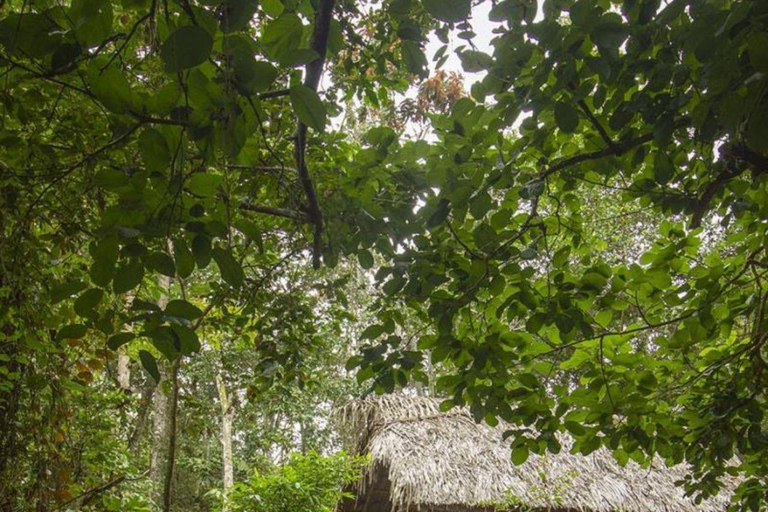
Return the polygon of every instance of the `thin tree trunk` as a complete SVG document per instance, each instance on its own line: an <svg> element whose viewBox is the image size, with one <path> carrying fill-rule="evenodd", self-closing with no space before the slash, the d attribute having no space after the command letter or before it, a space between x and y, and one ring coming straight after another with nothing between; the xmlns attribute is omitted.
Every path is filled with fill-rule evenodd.
<svg viewBox="0 0 768 512"><path fill-rule="evenodd" d="M118 353L117 370L117 378L120 389L124 391L130 391L130 376L131 376L129 364L130 359L128 355L122 352Z"/></svg>
<svg viewBox="0 0 768 512"><path fill-rule="evenodd" d="M159 383L154 389L152 400L152 440L150 464L150 479L152 483L152 499L158 505L163 502L164 480L168 462L168 442L170 435L169 399L163 388L163 384L167 377L166 365L159 361L158 367L161 378Z"/></svg>
<svg viewBox="0 0 768 512"><path fill-rule="evenodd" d="M168 366L160 359L158 365L160 379L155 388L152 397L152 438L150 464L150 479L152 483L152 501L159 505L164 502L165 480L169 458L168 452L171 428L170 401L164 390L164 383L168 376ZM170 289L170 278L161 275L157 282L164 291ZM167 305L168 299L165 293L158 299L158 304L162 309Z"/></svg>
<svg viewBox="0 0 768 512"><path fill-rule="evenodd" d="M171 502L173 475L175 463L177 414L179 389L179 372L181 359L180 357L173 362L171 379L172 387L172 393L169 412L170 416L168 443L168 459L166 467L166 471L163 496L163 512L170 512L171 508Z"/></svg>
<svg viewBox="0 0 768 512"><path fill-rule="evenodd" d="M225 499L224 509L228 509L228 500L227 496L229 489L234 485L234 479L232 449L232 427L235 409L226 389L222 374L219 372L216 377L216 381L222 413L221 435L222 453L223 479L223 484Z"/></svg>
<svg viewBox="0 0 768 512"><path fill-rule="evenodd" d="M142 391L141 397L139 402L136 422L133 431L128 439L128 449L136 456L140 450L140 442L145 430L150 410L153 403L153 396L156 391L157 384L148 382Z"/></svg>

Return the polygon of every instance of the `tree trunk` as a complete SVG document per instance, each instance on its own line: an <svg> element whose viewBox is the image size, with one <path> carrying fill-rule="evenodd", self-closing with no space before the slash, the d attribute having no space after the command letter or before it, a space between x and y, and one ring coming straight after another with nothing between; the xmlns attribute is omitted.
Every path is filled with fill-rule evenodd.
<svg viewBox="0 0 768 512"><path fill-rule="evenodd" d="M167 377L166 365L158 360L158 367L161 378L153 393L152 412L152 435L150 469L150 479L152 483L152 500L158 505L162 503L164 491L164 483L168 462L168 443L170 435L170 413L169 409L170 401L164 390L163 384Z"/></svg>
<svg viewBox="0 0 768 512"><path fill-rule="evenodd" d="M117 378L120 389L124 391L130 391L130 369L129 365L130 359L128 355L122 352L118 354L117 367Z"/></svg>
<svg viewBox="0 0 768 512"><path fill-rule="evenodd" d="M171 429L170 400L164 389L164 384L168 376L168 367L163 360L158 360L158 368L160 375L160 379L155 388L152 397L152 436L150 466L150 479L152 483L152 500L156 505L164 504L165 484L168 462L168 451ZM165 292L170 288L170 278L161 275L157 282ZM168 299L165 293L158 299L158 304L162 309L167 305Z"/></svg>
<svg viewBox="0 0 768 512"><path fill-rule="evenodd" d="M228 507L227 493L234 483L233 460L232 455L232 427L235 409L233 404L228 395L224 381L220 371L216 376L216 381L221 408L222 415L221 432L222 456L223 476L223 485L225 497L225 503L224 505L225 511Z"/></svg>
<svg viewBox="0 0 768 512"><path fill-rule="evenodd" d="M168 458L164 485L163 500L163 512L170 512L171 508L172 483L175 464L176 440L176 430L179 389L179 372L181 360L178 358L173 362L171 380L172 388L172 392L169 410Z"/></svg>

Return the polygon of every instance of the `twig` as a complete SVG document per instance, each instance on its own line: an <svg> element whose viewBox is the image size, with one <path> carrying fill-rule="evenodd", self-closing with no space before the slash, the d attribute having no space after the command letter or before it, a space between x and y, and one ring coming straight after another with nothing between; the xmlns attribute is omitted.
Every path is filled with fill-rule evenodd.
<svg viewBox="0 0 768 512"><path fill-rule="evenodd" d="M301 222L308 222L310 220L307 214L299 211L282 208L257 205L245 202L241 202L240 207L241 209L249 211L287 218Z"/></svg>
<svg viewBox="0 0 768 512"><path fill-rule="evenodd" d="M260 94L259 97L261 99L267 99L280 97L290 95L290 89L282 89L280 90L270 91Z"/></svg>

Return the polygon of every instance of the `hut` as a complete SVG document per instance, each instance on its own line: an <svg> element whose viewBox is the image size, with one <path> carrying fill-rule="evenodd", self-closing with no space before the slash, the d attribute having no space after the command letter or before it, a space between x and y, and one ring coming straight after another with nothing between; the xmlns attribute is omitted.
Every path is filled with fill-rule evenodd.
<svg viewBox="0 0 768 512"><path fill-rule="evenodd" d="M370 455L371 462L363 479L351 491L356 496L341 503L340 512L490 512L507 509L511 510L553 512L724 512L737 483L736 479L729 480L723 492L698 504L674 484L687 474L684 466L667 467L662 461L656 461L646 469L632 461L623 467L618 464L610 452L602 448L587 456L568 453L568 438L563 439L564 449L557 454L532 455L520 467L511 463L509 441L503 441L503 428L476 423L466 409L458 408L444 413L439 410L440 399L391 395L354 401L343 408L341 414L349 450Z"/></svg>

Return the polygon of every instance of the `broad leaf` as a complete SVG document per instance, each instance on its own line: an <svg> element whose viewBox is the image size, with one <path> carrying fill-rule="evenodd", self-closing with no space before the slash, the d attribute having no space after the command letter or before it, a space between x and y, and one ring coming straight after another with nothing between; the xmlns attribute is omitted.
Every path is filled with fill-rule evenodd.
<svg viewBox="0 0 768 512"><path fill-rule="evenodd" d="M290 97L292 106L300 121L316 131L323 131L327 120L327 114L325 106L315 91L304 85L298 85L290 88Z"/></svg>

